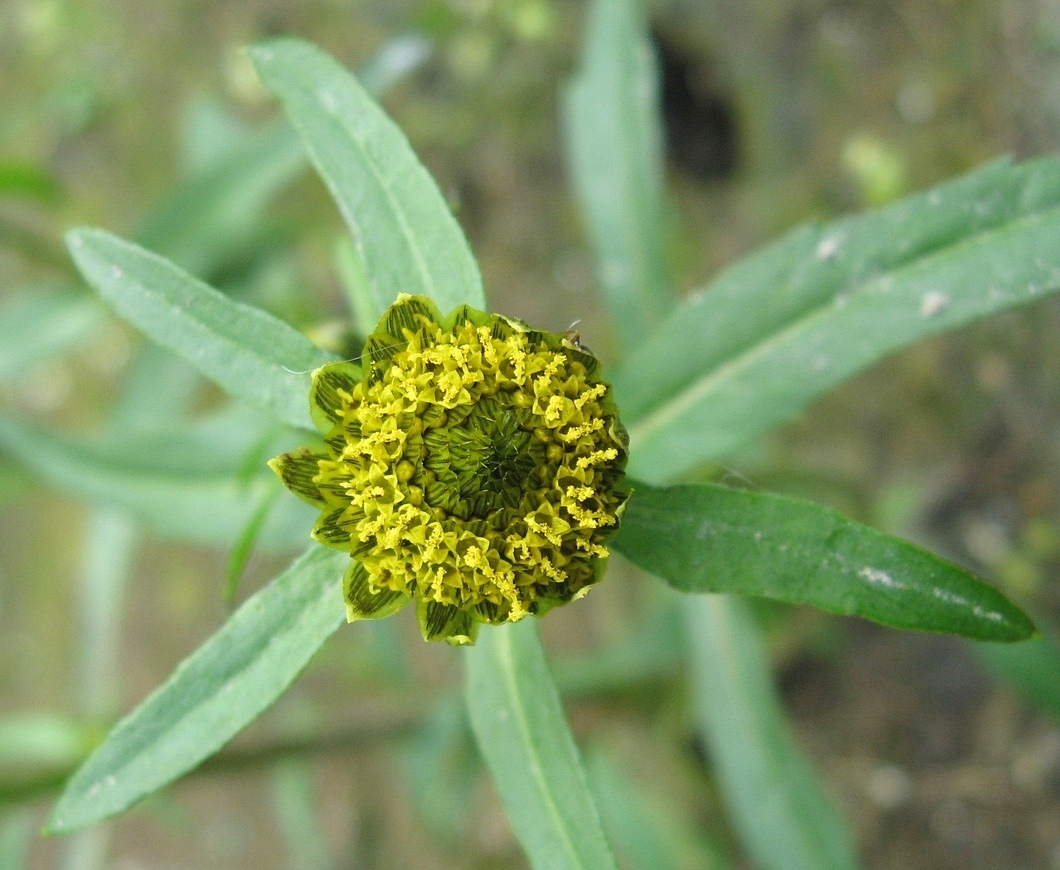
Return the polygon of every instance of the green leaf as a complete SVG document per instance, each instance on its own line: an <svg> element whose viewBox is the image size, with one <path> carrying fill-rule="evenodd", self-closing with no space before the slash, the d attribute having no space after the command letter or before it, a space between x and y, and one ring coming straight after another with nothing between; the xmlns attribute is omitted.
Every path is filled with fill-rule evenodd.
<svg viewBox="0 0 1060 870"><path fill-rule="evenodd" d="M94 721L104 720L117 708L120 695L122 664L121 657L122 617L125 612L126 593L137 548L137 528L126 513L96 508L88 517L82 542L78 576L76 609L72 607L79 630L77 694L79 712Z"/></svg>
<svg viewBox="0 0 1060 870"><path fill-rule="evenodd" d="M480 273L462 232L431 176L419 161L401 130L391 121L349 71L314 46L294 39L278 39L252 47L248 52L263 82L283 103L289 119L304 140L312 161L330 190L350 228L374 292L378 315L401 293L430 295L445 313L463 303L486 309Z"/></svg>
<svg viewBox="0 0 1060 870"><path fill-rule="evenodd" d="M189 272L203 276L211 274L222 264L245 252L262 231L260 216L274 196L306 166L306 155L300 139L287 124L279 124L248 134L243 133L227 115L220 115L207 104L199 111L199 127L210 131L195 138L198 149L216 155L213 160L198 160L201 169L177 187L135 234L137 243L174 261ZM388 42L359 73L369 91L380 94L424 60L428 48L421 38L406 36ZM199 140L207 140L207 148Z"/></svg>
<svg viewBox="0 0 1060 870"><path fill-rule="evenodd" d="M719 780L729 816L754 865L765 870L845 870L859 866L844 825L787 728L785 717L771 681L769 662L746 603L731 596L708 596L689 597L684 607L687 640L690 645L692 694L698 729L704 740Z"/></svg>
<svg viewBox="0 0 1060 870"><path fill-rule="evenodd" d="M952 633L980 640L1015 641L1031 637L1035 628L1027 616L998 591L965 570L904 541L846 519L828 508L798 499L707 484L656 488L636 483L613 547L634 563L684 592L728 592L814 605L829 612L863 617L892 627Z"/></svg>
<svg viewBox="0 0 1060 870"><path fill-rule="evenodd" d="M590 781L598 798L607 829L625 866L633 868L701 868L707 870L729 866L720 856L720 850L704 835L702 817L698 807L690 806L677 793L667 794L664 790L665 779L655 781L655 787L632 775L625 761L604 747L596 747L587 753L586 765Z"/></svg>
<svg viewBox="0 0 1060 870"><path fill-rule="evenodd" d="M623 347L631 348L662 321L674 301L662 234L664 177L656 63L638 0L595 0L589 12L581 69L563 93L564 138L569 170L595 253L604 296Z"/></svg>
<svg viewBox="0 0 1060 870"><path fill-rule="evenodd" d="M120 812L189 771L218 750L261 713L291 684L325 640L345 621L339 579L346 556L315 547L270 584L247 601L218 632L179 666L171 677L115 728L71 779L51 815L47 828L54 833L68 832L95 823Z"/></svg>
<svg viewBox="0 0 1060 870"><path fill-rule="evenodd" d="M220 264L243 252L261 227L260 216L268 203L285 185L293 180L306 161L298 139L287 126L277 126L257 133L236 147L232 152L182 184L146 221L136 236L141 245L170 259L193 274L204 275L211 273Z"/></svg>
<svg viewBox="0 0 1060 870"><path fill-rule="evenodd" d="M38 200L47 203L55 203L60 199L62 188L59 179L42 166L26 161L10 158L0 159L0 195L6 198L19 196Z"/></svg>
<svg viewBox="0 0 1060 870"><path fill-rule="evenodd" d="M228 545L244 531L265 494L280 485L273 474L265 472L246 482L239 478L244 455L261 435L260 421L245 414L227 414L192 429L180 429L161 435L110 435L95 439L71 439L41 428L0 419L0 449L51 484L58 492L128 512L158 534L167 538ZM269 516L261 533L260 545L283 549L305 541L314 511L296 499L281 499Z"/></svg>
<svg viewBox="0 0 1060 870"><path fill-rule="evenodd" d="M67 233L68 248L83 275L121 315L161 345L175 351L236 398L270 412L279 420L314 431L307 406L311 371L335 358L317 347L295 329L258 308L236 302L193 277L163 258L101 230L79 229Z"/></svg>
<svg viewBox="0 0 1060 870"><path fill-rule="evenodd" d="M43 362L70 349L86 339L104 320L104 311L97 301L84 292L60 290L23 294L5 303L0 311L0 382L6 381Z"/></svg>
<svg viewBox="0 0 1060 870"><path fill-rule="evenodd" d="M703 292L693 293L611 378L632 440L630 474L656 481L672 479L794 417L814 399L886 355L920 339L1006 309L1030 303L1060 288L1060 158L1050 158L1017 167L1002 162L874 213L843 219L823 227L805 227L724 272Z"/></svg>
<svg viewBox="0 0 1060 870"><path fill-rule="evenodd" d="M43 768L58 769L71 765L83 757L97 735L94 729L75 719L50 713L34 712L30 713L6 713L0 716L0 780L9 781L14 778L14 773Z"/></svg>
<svg viewBox="0 0 1060 870"><path fill-rule="evenodd" d="M1040 709L1060 720L1060 639L1054 631L1045 630L1045 637L1017 645L977 644L975 650L991 669L1009 684L1017 689Z"/></svg>
<svg viewBox="0 0 1060 870"><path fill-rule="evenodd" d="M598 810L542 651L535 619L527 619L517 624L483 628L476 645L467 649L467 702L473 730L500 796L508 818L533 867L543 870L599 870L617 867L604 834Z"/></svg>

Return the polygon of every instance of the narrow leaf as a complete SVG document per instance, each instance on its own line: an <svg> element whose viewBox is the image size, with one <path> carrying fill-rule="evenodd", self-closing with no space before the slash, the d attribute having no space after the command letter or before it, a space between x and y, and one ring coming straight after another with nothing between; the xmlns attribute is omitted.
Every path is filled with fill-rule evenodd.
<svg viewBox="0 0 1060 870"><path fill-rule="evenodd" d="M262 232L262 222L256 219L280 190L306 167L306 155L300 139L288 125L281 124L244 134L228 116L212 117L212 126L223 128L199 139L208 139L213 160L198 160L201 169L177 187L135 234L137 243L168 258L193 274L212 275L219 266L243 254ZM422 38L407 35L388 42L358 73L367 90L379 94L421 63L429 50Z"/></svg>
<svg viewBox="0 0 1060 870"><path fill-rule="evenodd" d="M122 635L122 618L125 611L126 594L137 546L137 528L126 513L96 508L89 517L83 540L77 589L77 624L80 630L77 660L78 670L78 710L91 721L99 721L116 711L120 695L122 666L120 654Z"/></svg>
<svg viewBox="0 0 1060 870"><path fill-rule="evenodd" d="M975 650L991 669L1010 685L1017 689L1035 706L1060 720L1060 638L1056 633L1047 630L1042 638L1016 645L977 644Z"/></svg>
<svg viewBox="0 0 1060 870"><path fill-rule="evenodd" d="M268 203L305 165L305 157L298 138L287 126L278 126L255 133L225 156L181 185L147 220L136 236L138 243L170 259L193 274L209 275L221 264L243 253L261 227L260 215Z"/></svg>
<svg viewBox="0 0 1060 870"><path fill-rule="evenodd" d="M66 234L69 249L82 274L121 315L159 344L178 353L233 396L273 414L277 418L292 425L312 429L307 401L311 371L333 359L293 328L260 309L236 302L196 279L163 258L101 230L79 229Z"/></svg>
<svg viewBox="0 0 1060 870"><path fill-rule="evenodd" d="M533 867L542 870L599 870L616 866L577 750L541 648L536 621L529 619L517 624L483 630L475 646L467 649L467 702L473 730L497 788L509 820Z"/></svg>
<svg viewBox="0 0 1060 870"><path fill-rule="evenodd" d="M102 306L86 292L59 290L27 293L6 302L0 310L0 382L6 381L70 349L86 339L104 321L105 312Z"/></svg>
<svg viewBox="0 0 1060 870"><path fill-rule="evenodd" d="M264 710L291 684L325 640L345 621L339 579L346 556L315 547L242 606L217 633L179 666L171 677L118 725L71 779L49 819L49 830L57 833L71 831L95 823L120 812L184 774L215 753Z"/></svg>
<svg viewBox="0 0 1060 870"><path fill-rule="evenodd" d="M613 546L634 563L684 592L724 592L767 597L794 603L810 604L830 612L863 617L896 628L953 633L980 640L1013 641L1029 638L1035 629L1028 617L1002 594L967 571L909 543L847 519L828 508L798 499L707 484L656 488L637 483Z"/></svg>
<svg viewBox="0 0 1060 870"><path fill-rule="evenodd" d="M675 300L665 257L663 234L663 165L656 62L638 0L595 0L589 12L581 68L563 93L564 138L569 169L582 214L592 242L604 296L623 347L631 348L660 322Z"/></svg>
<svg viewBox="0 0 1060 870"><path fill-rule="evenodd" d="M704 595L688 599L685 608L687 641L690 645L692 692L698 730L707 746L731 820L754 865L765 870L847 870L858 866L849 835L809 764L792 738L770 677L769 662L746 603L731 596Z"/></svg>
<svg viewBox="0 0 1060 870"><path fill-rule="evenodd" d="M1003 162L877 212L801 229L726 271L703 292L693 293L611 378L633 442L630 473L657 481L671 479L794 417L817 397L888 354L925 337L1040 298L1060 288L1060 157L1015 167Z"/></svg>
<svg viewBox="0 0 1060 870"><path fill-rule="evenodd" d="M200 430L175 431L163 437L125 435L90 440L67 438L37 427L0 419L0 452L9 455L65 495L128 512L161 537L207 543L230 545L245 529L266 493L280 486L273 475L266 472L248 481L240 481L241 447ZM304 541L312 524L313 510L294 499L280 499L266 521L259 540L262 546L286 548ZM240 417L225 415L232 424L233 434L238 434ZM260 424L249 432L256 439L260 433Z"/></svg>
<svg viewBox="0 0 1060 870"><path fill-rule="evenodd" d="M387 116L348 70L312 45L293 39L278 39L250 48L250 56L265 85L281 100L292 124L302 137L313 162L331 192L351 230L374 291L379 313L402 292L432 296L444 312L464 303L485 309L480 273L461 230L432 178L413 152L404 134Z"/></svg>
<svg viewBox="0 0 1060 870"><path fill-rule="evenodd" d="M590 781L598 798L606 826L624 866L632 868L657 868L661 870L684 868L700 868L710 870L730 866L720 856L720 851L704 834L701 811L693 805L689 806L683 795L665 793L666 778L657 778L652 786L632 774L626 761L602 746L587 753L586 766Z"/></svg>

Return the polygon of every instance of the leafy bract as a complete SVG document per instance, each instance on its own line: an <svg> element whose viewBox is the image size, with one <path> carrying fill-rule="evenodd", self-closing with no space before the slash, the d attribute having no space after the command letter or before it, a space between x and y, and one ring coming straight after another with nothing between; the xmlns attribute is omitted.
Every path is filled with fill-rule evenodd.
<svg viewBox="0 0 1060 870"><path fill-rule="evenodd" d="M513 829L534 868L541 870L601 870L617 866L603 832L599 812L544 657L535 619L526 619L519 623L483 629L475 646L467 649L467 703L473 729Z"/></svg>
<svg viewBox="0 0 1060 870"><path fill-rule="evenodd" d="M120 812L190 770L221 748L287 689L325 640L345 621L339 578L347 556L315 547L245 603L214 636L183 662L168 680L120 723L69 781L47 824L51 832L65 832L89 825Z"/></svg>
<svg viewBox="0 0 1060 870"><path fill-rule="evenodd" d="M316 47L294 39L279 39L253 46L248 53L265 85L281 99L290 121L302 137L312 161L331 192L351 230L376 298L376 318L401 293L429 295L445 313L463 303L486 308L479 269L461 230L433 179L414 154L404 134L387 116L350 72Z"/></svg>
<svg viewBox="0 0 1060 870"><path fill-rule="evenodd" d="M858 866L855 852L842 822L787 727L783 711L769 677L769 663L757 629L745 603L732 596L703 595L688 599L683 608L689 650L691 687L698 731L704 740L721 785L721 794L733 825L756 866L768 870L852 870Z"/></svg>
<svg viewBox="0 0 1060 870"><path fill-rule="evenodd" d="M701 292L694 293L610 376L631 437L630 474L657 482L672 479L792 418L815 398L886 355L930 335L1039 298L1060 288L1060 158L1050 157L1017 167L1003 161L877 212L845 218L825 226L804 227L728 269Z"/></svg>
<svg viewBox="0 0 1060 870"><path fill-rule="evenodd" d="M962 569L909 543L847 519L828 508L798 499L707 484L656 488L636 483L613 547L640 567L685 592L722 592L767 597L789 602L810 604L830 612L859 616L897 628L953 633L980 640L1012 641L1030 638L1035 628L1026 615L994 588Z"/></svg>
<svg viewBox="0 0 1060 870"><path fill-rule="evenodd" d="M315 431L309 417L307 398L311 371L334 359L289 325L258 308L234 301L157 255L102 230L80 229L67 233L68 248L85 278L122 316L161 345L175 351L236 398L268 411L281 421Z"/></svg>
<svg viewBox="0 0 1060 870"><path fill-rule="evenodd" d="M663 231L663 162L655 61L640 6L636 0L595 0L588 17L581 69L563 93L564 136L570 173L596 255L599 277L612 321L623 346L631 349L642 336L660 323L675 299L667 267Z"/></svg>

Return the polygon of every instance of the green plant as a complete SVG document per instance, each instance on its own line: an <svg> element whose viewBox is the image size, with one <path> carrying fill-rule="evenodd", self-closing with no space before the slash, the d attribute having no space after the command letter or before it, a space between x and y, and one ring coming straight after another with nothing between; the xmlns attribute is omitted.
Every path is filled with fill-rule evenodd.
<svg viewBox="0 0 1060 870"><path fill-rule="evenodd" d="M600 2L594 8L585 66L566 97L571 157L625 359L606 372L631 437L629 469L633 492L611 548L680 591L698 593L679 602L697 687L702 731L712 750L731 817L748 853L762 866L843 867L856 863L846 833L784 730L753 619L737 594L801 603L902 628L950 632L989 641L1022 641L1034 633L1029 619L991 586L927 552L802 500L702 483L671 484L791 417L824 392L894 350L927 336L1060 290L1060 160L1050 158L1018 167L1003 162L873 214L801 229L723 273L705 292L677 301L662 264L659 146L650 95L651 65L635 16L621 4ZM210 536L290 543L303 539L311 523L254 463L241 479L232 469L271 454L277 422L310 431L310 371L337 360L282 321L221 295L158 255L99 230L74 230L67 241L81 272L117 312L162 345L184 356L238 400L268 416L237 410L156 437L119 437L99 445L74 444L9 420L0 423L0 444L31 467L170 527L200 530L218 517ZM240 610L104 741L67 785L49 824L54 832L73 830L116 814L185 773L217 751L282 693L344 619L340 582L347 560L314 546ZM489 311L474 259L443 199L401 134L347 72L307 44L282 39L250 50L263 81L278 96L356 237L345 253L351 306L365 335L400 293L423 294L445 313L463 304ZM472 727L515 831L535 867L608 867L614 858L531 619L484 630L474 648L448 652L467 661L466 704ZM160 496L159 481L172 483L189 469L218 472L221 484L182 503ZM761 793L775 790L783 797L763 807Z"/></svg>

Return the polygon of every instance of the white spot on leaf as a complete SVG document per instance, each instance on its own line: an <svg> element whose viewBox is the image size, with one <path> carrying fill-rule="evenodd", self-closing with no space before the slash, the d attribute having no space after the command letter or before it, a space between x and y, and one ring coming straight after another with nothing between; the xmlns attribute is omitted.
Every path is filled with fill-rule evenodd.
<svg viewBox="0 0 1060 870"><path fill-rule="evenodd" d="M932 317L937 315L946 309L950 303L950 299L948 295L939 291L930 291L922 297L920 305L920 316L926 318Z"/></svg>
<svg viewBox="0 0 1060 870"><path fill-rule="evenodd" d="M825 261L833 259L837 254L844 238L841 235L837 234L823 238L816 248L815 254L818 260Z"/></svg>
<svg viewBox="0 0 1060 870"><path fill-rule="evenodd" d="M858 576L865 580L871 585L891 589L903 589L905 585L894 579L890 573L882 569L869 566L864 566L858 572Z"/></svg>

